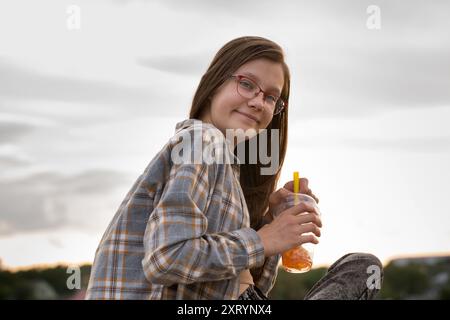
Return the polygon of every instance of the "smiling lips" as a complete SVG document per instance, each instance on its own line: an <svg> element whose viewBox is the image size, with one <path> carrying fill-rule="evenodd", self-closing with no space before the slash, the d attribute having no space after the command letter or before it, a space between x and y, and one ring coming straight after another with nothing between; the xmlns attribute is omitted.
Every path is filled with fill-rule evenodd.
<svg viewBox="0 0 450 320"><path fill-rule="evenodd" d="M242 115L256 122L257 123L259 123L258 119L255 117L249 114L241 112L236 110L236 112L237 112Z"/></svg>

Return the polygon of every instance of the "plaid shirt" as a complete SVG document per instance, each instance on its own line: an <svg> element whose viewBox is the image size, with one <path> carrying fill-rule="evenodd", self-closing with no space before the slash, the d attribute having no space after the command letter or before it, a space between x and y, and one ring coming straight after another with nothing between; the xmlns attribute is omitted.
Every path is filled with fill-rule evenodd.
<svg viewBox="0 0 450 320"><path fill-rule="evenodd" d="M265 259L261 238L249 225L249 213L239 181L239 160L233 153L230 145L221 131L214 126L194 119L188 119L176 124L176 133L150 163L131 188L105 232L97 249L91 273L86 299L237 299L239 295L239 274L246 269L250 269L256 285L266 296L274 285L280 254ZM192 138L190 153L194 150L202 150L218 141L224 142L222 151L234 161L226 163L196 163L192 161L182 163L174 162L172 152L186 134Z"/></svg>

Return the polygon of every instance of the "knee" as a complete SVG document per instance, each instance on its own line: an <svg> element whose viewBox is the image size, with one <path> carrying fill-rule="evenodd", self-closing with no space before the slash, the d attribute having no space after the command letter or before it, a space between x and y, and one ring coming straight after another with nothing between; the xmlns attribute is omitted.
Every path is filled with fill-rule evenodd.
<svg viewBox="0 0 450 320"><path fill-rule="evenodd" d="M347 255L347 259L354 260L358 260L367 261L380 266L382 265L381 261L374 255L369 253L365 253L357 252L355 253L351 253Z"/></svg>
<svg viewBox="0 0 450 320"><path fill-rule="evenodd" d="M381 269L383 268L381 261L374 255L369 253L365 253L357 252L355 253L349 253L343 256L334 263L332 267L337 267L343 265L358 265L366 268L370 266L375 266Z"/></svg>
<svg viewBox="0 0 450 320"><path fill-rule="evenodd" d="M364 253L356 252L357 253L352 253L348 254L343 257L343 262L346 262L358 265L366 269L370 267L376 267L380 269L382 272L383 268L383 267L382 263L379 258L372 254L368 253Z"/></svg>

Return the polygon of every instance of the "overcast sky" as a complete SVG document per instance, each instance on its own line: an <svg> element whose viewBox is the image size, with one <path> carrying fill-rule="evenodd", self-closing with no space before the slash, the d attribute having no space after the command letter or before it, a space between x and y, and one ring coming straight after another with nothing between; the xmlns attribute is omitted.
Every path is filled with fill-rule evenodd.
<svg viewBox="0 0 450 320"><path fill-rule="evenodd" d="M329 264L347 252L360 251L375 253L385 262L396 256L450 252L450 204L447 199L450 188L450 25L448 1L283 1L150 1L128 0L42 1L2 0L0 7L0 257L5 265L15 267L41 263L70 262L92 262L97 244L119 205L137 177L173 134L176 123L186 118L196 86L216 51L229 40L244 35L258 35L274 40L284 48L292 76L288 151L279 188L291 178L293 170L309 179L312 190L319 198L324 224L321 241L316 250L316 263ZM369 5L380 7L380 29L368 29ZM81 8L80 29L69 29L67 23L74 15L66 10L71 4Z"/></svg>

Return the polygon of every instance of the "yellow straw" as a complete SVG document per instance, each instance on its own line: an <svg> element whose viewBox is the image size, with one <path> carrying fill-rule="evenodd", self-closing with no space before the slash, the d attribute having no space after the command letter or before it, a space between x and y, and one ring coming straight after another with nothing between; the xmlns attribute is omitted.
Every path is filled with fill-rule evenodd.
<svg viewBox="0 0 450 320"><path fill-rule="evenodd" d="M300 180L299 176L299 172L297 171L293 173L294 187L294 194L295 192L294 199L294 203L295 205L299 203L298 195L297 195L299 192L299 180Z"/></svg>

